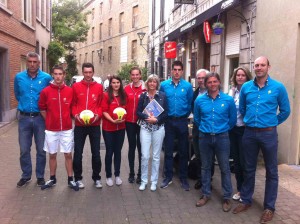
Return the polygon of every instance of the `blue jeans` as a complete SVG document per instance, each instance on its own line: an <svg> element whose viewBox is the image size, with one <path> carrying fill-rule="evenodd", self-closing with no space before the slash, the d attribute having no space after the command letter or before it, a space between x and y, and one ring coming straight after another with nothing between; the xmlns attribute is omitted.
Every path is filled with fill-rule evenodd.
<svg viewBox="0 0 300 224"><path fill-rule="evenodd" d="M170 179L170 181L173 177L173 157L174 141L177 136L178 141L179 157L180 162L179 175L180 179L186 179L187 177L188 165L188 129L188 119L186 118L182 118L180 119L168 119L166 123L165 124L165 145L164 166L165 178Z"/></svg>
<svg viewBox="0 0 300 224"><path fill-rule="evenodd" d="M126 123L126 130L129 148L128 153L128 158L130 171L130 175L134 176L135 174L134 170L135 156L136 149L137 147L138 155L138 176L141 175L141 152L140 133L140 127L137 123L127 122Z"/></svg>
<svg viewBox="0 0 300 224"><path fill-rule="evenodd" d="M232 192L231 175L230 171L229 162L228 163L230 152L230 145L228 132L223 133L214 135L207 134L200 132L199 135L199 142L200 152L202 164L202 192L204 196L210 197L211 193L211 166L213 159L213 154L215 154L217 158L221 172L221 179L223 195L223 199L230 199Z"/></svg>
<svg viewBox="0 0 300 224"><path fill-rule="evenodd" d="M45 122L41 115L34 117L19 115L19 123L18 130L19 134L20 156L20 163L22 171L22 178L31 178L32 174L31 150L32 142L32 138L34 135L34 139L36 146L36 178L44 178L44 174L46 162L46 153L43 149L45 136Z"/></svg>
<svg viewBox="0 0 300 224"><path fill-rule="evenodd" d="M236 126L234 128L230 130L229 134L230 142L230 150L234 160L234 166L235 176L237 184L237 191L240 192L241 190L244 179L244 154L242 144L242 138L244 133L245 127L243 126L240 127Z"/></svg>
<svg viewBox="0 0 300 224"><path fill-rule="evenodd" d="M257 131L250 129L246 127L243 138L243 143L245 159L245 179L242 186L241 192L241 196L243 203L248 204L252 204L252 197L254 192L255 180L255 174L257 165L257 161L259 150L261 149L263 156L265 165L266 173L265 191L264 200L264 209L269 209L273 211L275 210L275 205L277 197L278 189L278 163L277 159L278 143L278 136L276 127L269 131Z"/></svg>
<svg viewBox="0 0 300 224"><path fill-rule="evenodd" d="M74 131L74 151L73 166L75 181L82 180L82 160L83 156L82 156L85 143L86 137L89 136L90 143L92 156L92 169L93 171L92 178L94 181L99 180L101 179L100 175L101 169L100 147L100 139L101 135L100 126L85 126L87 127L79 126L75 126Z"/></svg>
<svg viewBox="0 0 300 224"><path fill-rule="evenodd" d="M108 131L102 130L103 134L103 136L106 148L105 163L106 177L111 179L112 175L112 167L111 169L112 163L112 157L114 157L114 175L116 176L120 176L121 156L121 151L123 146L125 135L125 129L121 129L123 130L113 131Z"/></svg>
<svg viewBox="0 0 300 224"><path fill-rule="evenodd" d="M160 155L165 134L165 129L162 125L158 130L151 132L141 127L140 136L141 143L142 149L141 178L143 183L147 184L148 182L148 166L150 155L150 150L152 147L152 164L151 179L151 183L156 184L157 184L158 178L160 159Z"/></svg>
<svg viewBox="0 0 300 224"><path fill-rule="evenodd" d="M201 180L201 160L199 146L199 131L198 127L194 122L192 131L193 143L193 148L196 159L199 161L197 168L197 174L198 180L202 181Z"/></svg>

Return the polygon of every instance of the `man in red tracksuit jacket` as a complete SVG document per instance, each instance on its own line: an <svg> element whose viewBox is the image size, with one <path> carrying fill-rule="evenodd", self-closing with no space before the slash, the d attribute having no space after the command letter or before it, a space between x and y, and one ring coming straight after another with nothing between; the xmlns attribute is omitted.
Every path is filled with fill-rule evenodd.
<svg viewBox="0 0 300 224"><path fill-rule="evenodd" d="M61 66L54 66L52 70L53 81L51 82L49 86L42 90L38 104L40 109L41 114L45 120L45 125L46 127L45 134L44 151L49 152L50 179L41 187L42 190L56 186L56 176L57 160L56 160L58 149L64 153L66 167L68 178L68 186L76 191L79 191L79 186L73 180L72 156L72 152L74 144L73 138L74 138L72 126L71 109L71 105L73 97L73 90L64 84L65 72Z"/></svg>
<svg viewBox="0 0 300 224"><path fill-rule="evenodd" d="M142 93L146 91L144 83L141 79L141 71L139 67L133 66L130 71L130 76L132 83L128 84L124 89L127 96L127 110L126 123L125 121L129 148L128 154L128 158L130 171L128 181L132 184L135 180L134 164L135 158L135 149L138 148L138 171L136 181L139 185L141 182L141 154L140 131L140 127L137 123L138 118L136 113L138 105L139 98Z"/></svg>
<svg viewBox="0 0 300 224"><path fill-rule="evenodd" d="M73 165L75 181L78 183L80 189L84 189L84 185L82 181L82 155L86 137L89 136L91 148L92 158L92 168L93 172L92 177L96 188L102 188L101 178L100 174L101 170L100 145L100 140L101 136L100 125L102 115L101 102L103 93L103 89L102 85L93 80L94 68L93 64L89 63L83 63L82 67L82 71L84 78L83 80L73 85L73 95L72 114L75 119L74 138L74 152ZM93 112L94 116L87 125L80 117L80 113L85 110L89 110Z"/></svg>

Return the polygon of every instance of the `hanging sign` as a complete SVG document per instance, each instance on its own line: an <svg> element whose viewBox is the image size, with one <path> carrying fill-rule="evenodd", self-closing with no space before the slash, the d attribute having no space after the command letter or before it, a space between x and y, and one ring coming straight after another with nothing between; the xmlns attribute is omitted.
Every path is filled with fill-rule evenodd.
<svg viewBox="0 0 300 224"><path fill-rule="evenodd" d="M176 50L177 46L176 42L165 42L164 46L165 52L165 58L169 59L173 59L176 58Z"/></svg>
<svg viewBox="0 0 300 224"><path fill-rule="evenodd" d="M206 43L211 43L211 28L209 23L207 22L209 21L204 21L203 26L203 31Z"/></svg>

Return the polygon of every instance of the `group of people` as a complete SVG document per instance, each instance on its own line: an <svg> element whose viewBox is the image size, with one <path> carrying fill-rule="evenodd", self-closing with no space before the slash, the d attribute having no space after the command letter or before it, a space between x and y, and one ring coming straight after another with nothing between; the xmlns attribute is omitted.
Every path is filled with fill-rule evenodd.
<svg viewBox="0 0 300 224"><path fill-rule="evenodd" d="M196 182L195 189L202 185L202 195L195 205L198 207L204 206L209 200L211 195L211 188L212 166L213 160L216 155L221 172L221 182L223 194L223 202L222 207L224 212L230 211L232 206L230 201L232 194L232 188L229 162L230 154L233 155L235 172L237 191L232 198L240 203L234 208L233 213L237 214L245 211L251 207L255 183L255 174L259 152L261 149L266 169L266 179L264 205L264 210L260 219L261 224L271 221L274 214L278 188L278 162L277 158L278 142L277 126L286 120L290 113L290 106L287 92L283 84L271 78L269 74L270 66L269 60L266 57L262 56L256 59L254 63L255 78L253 79L248 69L244 67L239 67L235 69L231 79L233 87L230 90L228 95L223 93L220 89L221 80L217 73L202 74L208 71L198 70L197 77L199 84L198 95L194 103L194 127L198 127L194 131L194 141L198 141L198 147L196 151L201 152L195 157L200 159L201 163L201 173L198 171L198 177L201 177L201 182Z"/></svg>
<svg viewBox="0 0 300 224"><path fill-rule="evenodd" d="M159 188L167 188L173 181L173 153L176 139L180 163L179 170L180 185L184 190L189 191L190 187L188 180L189 144L188 118L191 112L194 116L193 133L193 147L198 164L196 189L201 189L201 196L195 205L199 207L204 206L211 198L211 180L214 170L214 160L216 156L220 168L223 197L222 207L224 212L231 211L231 197L240 202L233 212L235 214L245 211L251 206L254 191L255 175L258 153L262 151L266 169L266 181L264 207L261 223L271 221L275 210L278 185L277 154L278 140L276 127L287 119L290 113L288 96L284 85L269 76L270 63L268 59L262 56L257 58L254 63L255 78L253 79L248 69L243 67L236 68L231 79L233 86L227 95L221 91L221 80L217 73L201 69L197 71L198 88L194 92L191 84L183 79L184 69L181 61L172 62L172 77L161 83L158 76L150 75L144 83L141 79L141 70L134 66L130 71L131 83L124 87L121 78L111 74L103 92L103 86L93 80L94 70L93 64L85 62L82 66L83 80L69 87L64 84L65 73L63 67L55 66L51 71L52 77L39 69L40 60L38 54L30 52L27 56L27 70L17 74L15 78L15 95L18 102L19 124L20 163L23 174L16 186L21 187L31 181L32 169L30 153L33 135L35 140L37 153L36 166L37 185L44 189L54 186L57 182L55 174L57 166L56 157L58 150L64 153L69 187L77 191L84 188L82 173L82 162L85 139L89 136L92 158L92 178L96 187L102 189L100 147L101 126L106 149L105 160L106 184L110 186L123 184L120 177L121 153L126 131L129 145L128 160L130 169L128 183L140 183L139 190L144 191L148 184L148 167L151 148L152 152L151 182L150 191L156 191L158 182L160 155L164 143L164 177ZM229 161L230 153L233 155L237 190L233 197ZM50 179L45 183L44 174L46 159L45 152L49 152ZM83 110L93 111L93 116L88 123L80 115ZM123 118L115 114L117 108L123 108L126 112ZM135 160L136 148L138 153L138 170L136 175L135 168ZM72 118L75 119L75 129L72 128ZM112 176L112 162L114 166L114 180ZM74 147L74 157L72 162L72 151Z"/></svg>

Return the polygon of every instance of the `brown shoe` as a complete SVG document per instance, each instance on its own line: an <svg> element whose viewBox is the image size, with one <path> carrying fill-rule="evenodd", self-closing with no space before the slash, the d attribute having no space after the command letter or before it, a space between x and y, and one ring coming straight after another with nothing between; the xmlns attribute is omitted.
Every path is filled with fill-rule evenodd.
<svg viewBox="0 0 300 224"><path fill-rule="evenodd" d="M235 214L237 214L245 211L252 206L250 205L252 204L247 204L239 203L237 207L234 209L232 213Z"/></svg>
<svg viewBox="0 0 300 224"><path fill-rule="evenodd" d="M196 207L200 207L203 206L208 202L209 198L206 196L202 196L198 202L196 203Z"/></svg>
<svg viewBox="0 0 300 224"><path fill-rule="evenodd" d="M231 206L231 201L229 199L225 199L224 198L222 207L224 212L229 212L231 210L232 204Z"/></svg>
<svg viewBox="0 0 300 224"><path fill-rule="evenodd" d="M272 210L266 209L265 209L261 217L260 222L261 223L266 223L272 220L273 216L274 216L274 212Z"/></svg>

